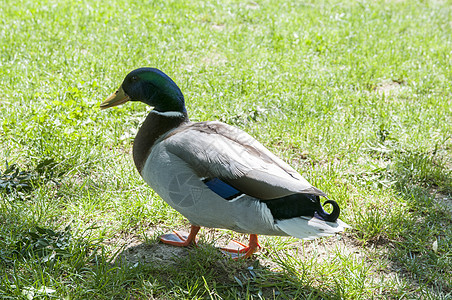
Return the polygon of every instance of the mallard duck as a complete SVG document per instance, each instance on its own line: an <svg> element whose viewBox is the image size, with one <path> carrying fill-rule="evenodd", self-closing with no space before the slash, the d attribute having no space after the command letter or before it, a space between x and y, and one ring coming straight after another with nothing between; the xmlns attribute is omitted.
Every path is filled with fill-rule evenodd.
<svg viewBox="0 0 452 300"><path fill-rule="evenodd" d="M257 235L291 236L302 239L313 239L318 237L327 236L343 231L348 225L338 219L340 211L338 204L334 200L329 200L324 192L313 186L291 167L276 156L255 139L240 129L217 121L191 122L188 117L183 94L174 81L160 70L153 68L140 68L128 73L118 90L111 95L99 106L103 109L113 107L129 101L139 101L153 107L141 126L135 138L133 146L133 157L137 170L145 181L162 199L188 219L191 224L191 233L175 232L160 236L162 242L177 246L188 246L196 243L196 236L201 226L227 229L242 233L250 234L249 245L244 245L237 242L221 249L236 256L249 257L259 248ZM324 210L320 201L320 196L326 199L323 205L328 204L332 205L332 212L328 213Z"/></svg>

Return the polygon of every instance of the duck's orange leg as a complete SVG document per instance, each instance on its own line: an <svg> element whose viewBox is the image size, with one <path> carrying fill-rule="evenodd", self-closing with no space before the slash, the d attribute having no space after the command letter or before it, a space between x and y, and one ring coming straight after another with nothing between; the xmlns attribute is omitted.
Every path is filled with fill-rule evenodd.
<svg viewBox="0 0 452 300"><path fill-rule="evenodd" d="M232 241L225 247L219 248L221 249L223 253L233 256L233 258L248 258L252 256L252 254L256 252L261 247L258 242L258 239L256 234L250 234L249 245L247 246L241 243L236 241Z"/></svg>
<svg viewBox="0 0 452 300"><path fill-rule="evenodd" d="M160 239L163 243L168 244L175 246L183 247L193 245L191 244L196 245L196 236L199 230L200 230L200 226L191 225L191 229L189 235L185 232L177 231L173 231L173 233L165 234L161 236L160 235Z"/></svg>

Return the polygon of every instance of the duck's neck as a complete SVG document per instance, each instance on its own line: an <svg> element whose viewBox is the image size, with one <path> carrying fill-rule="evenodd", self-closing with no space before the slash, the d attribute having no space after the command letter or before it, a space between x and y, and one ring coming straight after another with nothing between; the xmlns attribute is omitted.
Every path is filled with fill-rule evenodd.
<svg viewBox="0 0 452 300"><path fill-rule="evenodd" d="M140 174L153 145L159 137L184 123L189 121L187 113L173 112L160 112L152 110L146 118L139 130L135 138L133 148L133 158L136 166Z"/></svg>

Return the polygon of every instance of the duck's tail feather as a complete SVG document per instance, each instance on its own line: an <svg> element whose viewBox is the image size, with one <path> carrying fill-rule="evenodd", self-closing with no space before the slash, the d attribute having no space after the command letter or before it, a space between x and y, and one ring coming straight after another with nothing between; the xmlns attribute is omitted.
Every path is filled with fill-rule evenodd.
<svg viewBox="0 0 452 300"><path fill-rule="evenodd" d="M305 217L303 216L294 218L282 220L277 220L275 225L281 230L289 235L297 238L302 239L308 240L326 236L330 236L343 231L347 228L351 227L339 219L336 220L336 222L328 222L320 219L316 217Z"/></svg>

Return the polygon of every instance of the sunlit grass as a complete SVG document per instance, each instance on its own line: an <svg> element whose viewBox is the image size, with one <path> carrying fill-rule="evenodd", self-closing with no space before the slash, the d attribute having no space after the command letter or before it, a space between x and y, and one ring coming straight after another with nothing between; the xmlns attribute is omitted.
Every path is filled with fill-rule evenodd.
<svg viewBox="0 0 452 300"><path fill-rule="evenodd" d="M163 1L34 1L13 5L4 1L0 5L0 184L0 297L13 299L45 296L76 299L219 298L257 299L262 298L352 299L391 298L447 299L452 294L452 225L450 215L451 190L451 61L452 38L450 1L258 1ZM167 249L157 243L156 235L172 228L187 228L188 222L157 196L139 177L130 155L137 128L147 113L145 106L137 102L101 112L97 105L118 87L126 73L141 66L158 67L174 79L183 92L192 121L220 120L249 132L341 205L341 218L354 228L341 236L307 242L282 237L261 237L262 248L254 260L237 262L222 257L213 246L216 240L241 239L242 235L222 230L202 229L200 247L186 251L171 263L129 263L123 260L124 246L144 243L156 252Z"/></svg>

